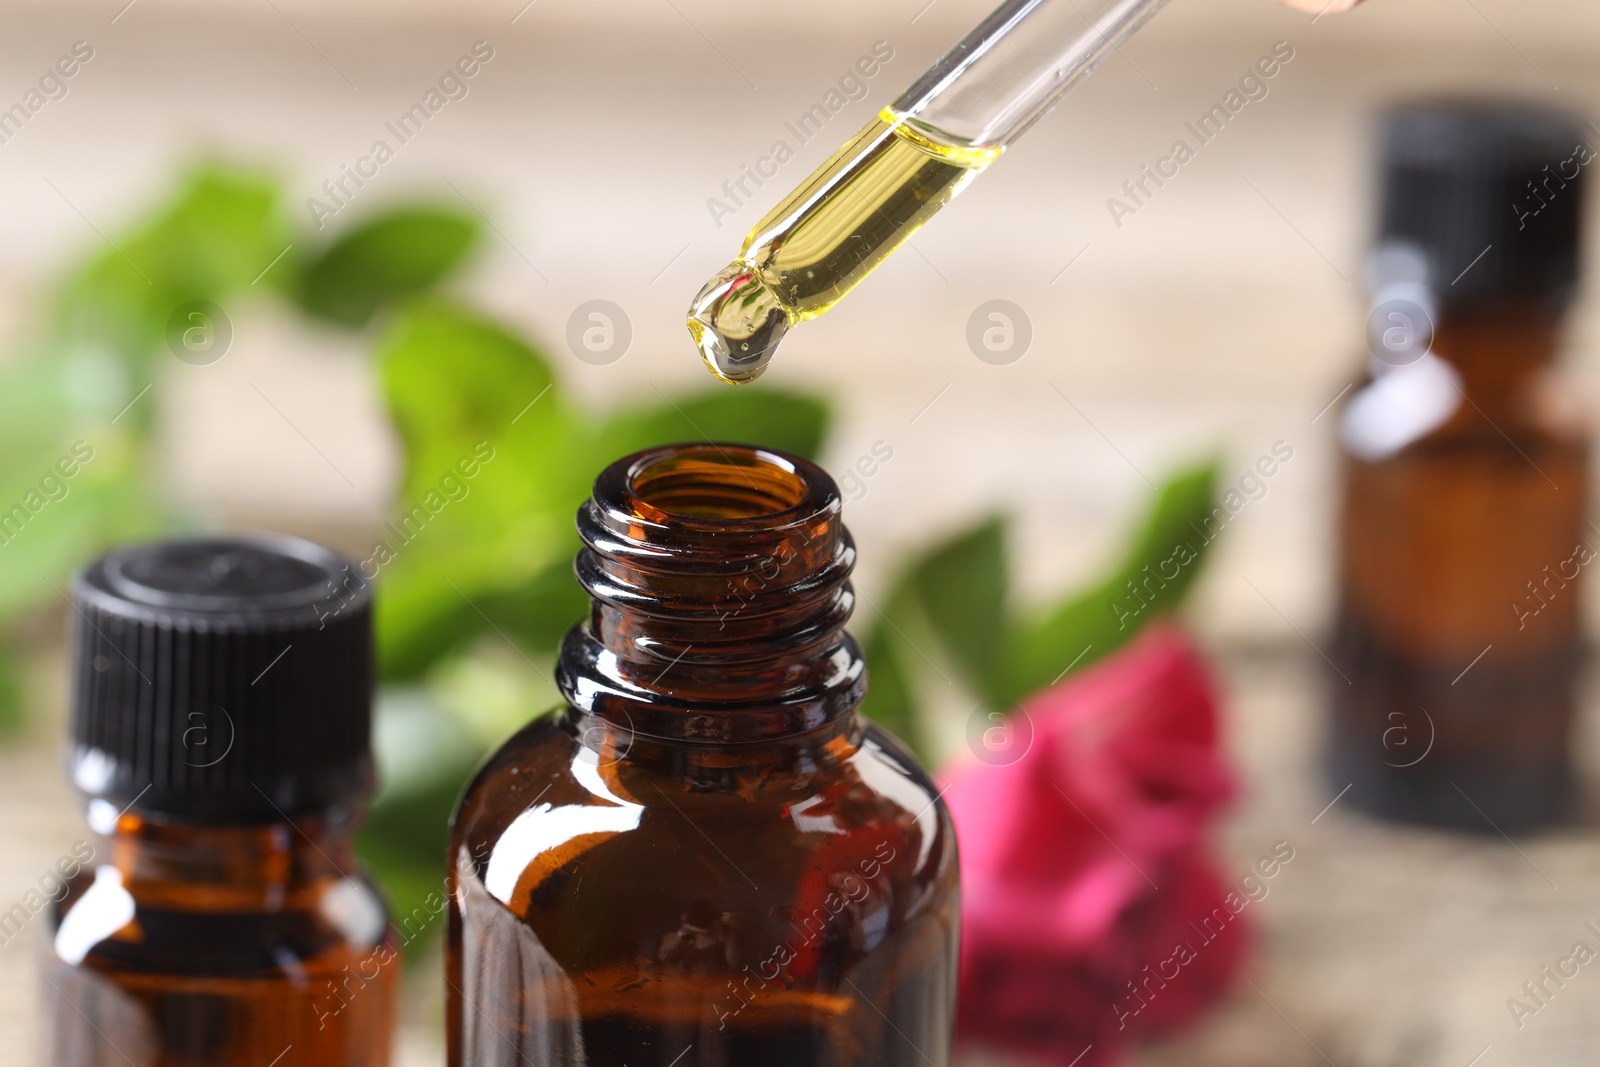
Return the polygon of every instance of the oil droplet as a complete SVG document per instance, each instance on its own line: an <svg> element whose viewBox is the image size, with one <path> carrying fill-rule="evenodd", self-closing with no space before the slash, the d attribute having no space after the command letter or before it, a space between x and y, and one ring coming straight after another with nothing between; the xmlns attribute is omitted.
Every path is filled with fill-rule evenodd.
<svg viewBox="0 0 1600 1067"><path fill-rule="evenodd" d="M717 377L732 384L746 384L755 380L767 369L778 346L795 320L752 265L738 260L713 277L694 300L689 311L688 327L707 365Z"/></svg>

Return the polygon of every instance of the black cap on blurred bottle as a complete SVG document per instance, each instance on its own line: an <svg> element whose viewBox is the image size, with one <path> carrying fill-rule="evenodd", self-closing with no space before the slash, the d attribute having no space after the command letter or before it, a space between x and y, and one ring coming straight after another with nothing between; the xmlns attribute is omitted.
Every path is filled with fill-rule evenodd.
<svg viewBox="0 0 1600 1067"><path fill-rule="evenodd" d="M78 789L123 808L187 821L255 823L322 812L358 801L372 789L370 731L373 670L370 584L342 558L312 543L288 537L264 536L163 542L116 551L89 566L74 582L70 776Z"/></svg>
<svg viewBox="0 0 1600 1067"><path fill-rule="evenodd" d="M1566 300L1578 281L1583 177L1595 155L1584 139L1582 123L1565 112L1527 103L1462 100L1403 105L1388 116L1383 138L1381 222L1378 245L1413 244L1428 262L1431 289L1444 306L1527 299Z"/></svg>

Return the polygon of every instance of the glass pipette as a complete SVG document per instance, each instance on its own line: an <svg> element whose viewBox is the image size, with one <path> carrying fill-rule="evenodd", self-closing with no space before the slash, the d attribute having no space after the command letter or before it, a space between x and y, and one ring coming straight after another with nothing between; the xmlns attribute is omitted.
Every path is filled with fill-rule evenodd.
<svg viewBox="0 0 1600 1067"><path fill-rule="evenodd" d="M690 306L688 327L713 374L734 385L751 382L765 370L784 335L794 324L825 313L1169 1L1165 0L1007 0L773 209L749 232L739 258L709 281Z"/></svg>

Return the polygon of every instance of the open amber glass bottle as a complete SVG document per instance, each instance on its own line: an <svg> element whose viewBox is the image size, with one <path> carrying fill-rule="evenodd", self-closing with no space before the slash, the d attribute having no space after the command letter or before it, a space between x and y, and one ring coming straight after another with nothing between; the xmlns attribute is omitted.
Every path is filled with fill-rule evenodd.
<svg viewBox="0 0 1600 1067"><path fill-rule="evenodd" d="M452 828L446 1025L453 1066L654 1067L947 1064L950 1052L959 917L955 840L939 791L902 746L856 713L867 682L861 651L843 628L855 601L848 579L855 558L833 479L804 460L744 446L700 444L663 447L626 458L605 469L577 519L584 546L576 566L593 608L562 646L557 679L567 704L518 733L493 754L464 793Z"/></svg>

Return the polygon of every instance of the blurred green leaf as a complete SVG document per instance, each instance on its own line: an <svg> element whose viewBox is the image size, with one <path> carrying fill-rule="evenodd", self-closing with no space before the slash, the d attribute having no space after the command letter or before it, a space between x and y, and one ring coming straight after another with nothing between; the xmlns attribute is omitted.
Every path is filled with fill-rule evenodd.
<svg viewBox="0 0 1600 1067"><path fill-rule="evenodd" d="M1079 670L1123 646L1154 618L1178 608L1199 574L1211 543L1205 525L1213 505L1217 465L1209 463L1176 472L1159 487L1154 501L1130 540L1130 549L1106 578L1035 620L1023 620L1012 627L1004 644L1006 654L992 696L1008 704L1050 685L1070 666Z"/></svg>
<svg viewBox="0 0 1600 1067"><path fill-rule="evenodd" d="M1206 524L1214 500L1215 464L1179 470L1162 485L1129 541L1129 549L1104 578L1035 618L1017 618L1007 604L1006 522L992 516L929 548L903 567L868 631L865 643L872 682L862 711L902 737L928 759L925 732L915 714L917 695L912 681L926 670L923 635L932 643L928 651L942 656L976 697L1003 705L1013 704L1121 647L1154 618L1179 606L1200 571L1209 543Z"/></svg>
<svg viewBox="0 0 1600 1067"><path fill-rule="evenodd" d="M28 471L38 464L38 454L62 445L64 434L83 419L73 394L65 358L60 352L27 353L0 368L0 455L4 460L4 471ZM97 369L115 379L122 368L109 359L102 359ZM124 391L118 382L114 395L120 399Z"/></svg>
<svg viewBox="0 0 1600 1067"><path fill-rule="evenodd" d="M1004 520L996 516L934 548L916 567L911 583L928 621L957 667L986 690L995 672L1005 636L1008 583Z"/></svg>
<svg viewBox="0 0 1600 1067"><path fill-rule="evenodd" d="M69 347L104 347L115 353L139 375L164 342L168 319L185 302L204 299L223 305L258 278L291 245L290 229L279 208L280 190L277 181L264 173L216 164L203 164L189 174L172 200L141 222L115 235L63 283L55 308L56 330ZM149 414L133 413L135 423L148 424Z"/></svg>
<svg viewBox="0 0 1600 1067"><path fill-rule="evenodd" d="M169 319L191 300L231 303L289 246L288 227L279 210L279 185L266 173L206 163L189 172L170 201L96 246L82 266L67 273L51 306L50 333L0 367L0 618L54 599L71 570L116 541L153 532L166 525L165 507L146 470L147 441L157 408L154 399L129 406L157 377L153 362L165 346Z"/></svg>
<svg viewBox="0 0 1600 1067"><path fill-rule="evenodd" d="M73 569L114 542L152 532L164 525L162 508L144 481L138 463L143 454L129 438L112 429L96 434L85 430L85 437L35 441L9 449L0 472L0 619L56 600Z"/></svg>
<svg viewBox="0 0 1600 1067"><path fill-rule="evenodd" d="M682 441L706 441L752 444L815 459L820 449L830 420L828 405L820 399L769 389L755 390L715 386L687 397L670 397L656 389L652 403L626 409L608 418L600 430L596 446L601 457L610 457L589 470L586 481L591 482L607 462L646 448Z"/></svg>
<svg viewBox="0 0 1600 1067"><path fill-rule="evenodd" d="M430 300L407 309L379 345L378 367L389 407L405 447L406 463L399 513L382 544L394 558L383 567L383 594L377 606L380 659L386 677L416 677L441 655L487 627L478 598L519 589L537 577L570 547L571 516L585 488L583 451L592 431L570 414L543 356L509 331L481 315L440 300Z"/></svg>
<svg viewBox="0 0 1600 1067"><path fill-rule="evenodd" d="M1006 628L1007 569L1004 519L995 515L925 550L901 571L885 603L875 605L863 648L869 668L869 689L861 711L902 740L927 762L934 762L927 733L917 712L916 677L939 668L928 660L924 646L945 656L980 697L995 685L994 676Z"/></svg>
<svg viewBox="0 0 1600 1067"><path fill-rule="evenodd" d="M573 518L603 466L635 450L686 439L737 440L814 456L829 418L820 400L778 392L723 389L629 407L602 419L573 410L554 380L545 357L513 333L483 316L435 297L413 305L402 313L379 346L379 373L407 455L400 516L389 525L378 614L380 660L385 678L412 678L484 632L494 632L541 656L552 652L561 634L581 616L586 601L572 578L571 562L578 548Z"/></svg>
<svg viewBox="0 0 1600 1067"><path fill-rule="evenodd" d="M295 288L300 307L310 315L346 327L363 327L379 310L405 298L429 290L462 265L476 247L482 231L477 219L446 208L415 205L396 209L366 221L339 236L326 249L302 265Z"/></svg>
<svg viewBox="0 0 1600 1067"><path fill-rule="evenodd" d="M577 583L571 558L562 556L530 580L518 586L486 595L479 604L486 619L501 632L515 638L520 646L538 653L553 654L567 630L589 610L589 597ZM575 537L572 543L573 551L578 550Z"/></svg>
<svg viewBox="0 0 1600 1067"><path fill-rule="evenodd" d="M911 596L909 585L903 582L886 603L879 605L882 612L867 629L862 648L868 666L869 682L867 693L860 709L861 713L891 733L925 760L928 756L927 741L917 709L916 695L911 673L924 666L908 637L889 621L895 618L907 621L914 608L907 602Z"/></svg>
<svg viewBox="0 0 1600 1067"><path fill-rule="evenodd" d="M24 665L22 660L12 649L0 644L0 739L8 738L17 732L25 721L24 688Z"/></svg>

